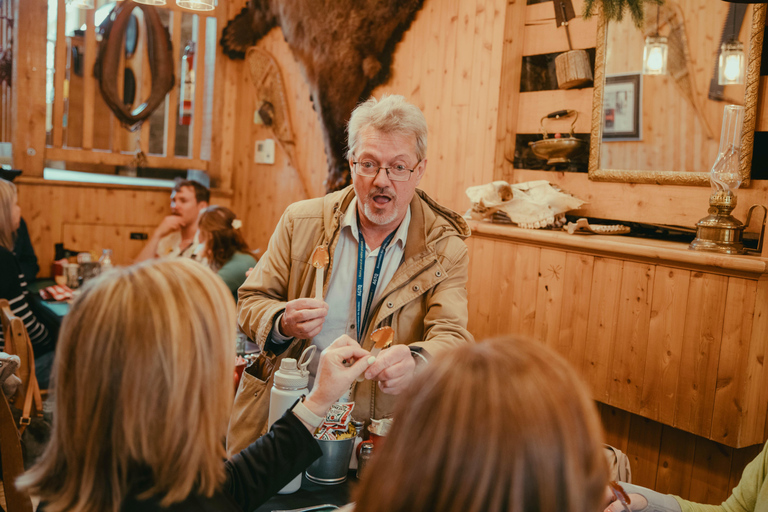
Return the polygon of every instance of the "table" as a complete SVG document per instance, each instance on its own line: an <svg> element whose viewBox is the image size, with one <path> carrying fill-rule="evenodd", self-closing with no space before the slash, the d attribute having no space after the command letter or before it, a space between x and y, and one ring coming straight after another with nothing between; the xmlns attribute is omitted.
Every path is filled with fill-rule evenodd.
<svg viewBox="0 0 768 512"><path fill-rule="evenodd" d="M350 470L346 481L340 484L331 486L315 484L302 475L302 484L300 490L292 494L282 495L276 495L253 512L270 512L280 510L289 510L324 504L331 504L340 507L349 503L352 490L358 483L354 470Z"/></svg>
<svg viewBox="0 0 768 512"><path fill-rule="evenodd" d="M49 310L52 314L61 319L69 312L70 306L70 301L63 301L59 302L42 300L39 294L39 290L51 286L55 285L55 281L48 279L43 279L28 284L28 289L30 294L34 295L34 299L35 303Z"/></svg>

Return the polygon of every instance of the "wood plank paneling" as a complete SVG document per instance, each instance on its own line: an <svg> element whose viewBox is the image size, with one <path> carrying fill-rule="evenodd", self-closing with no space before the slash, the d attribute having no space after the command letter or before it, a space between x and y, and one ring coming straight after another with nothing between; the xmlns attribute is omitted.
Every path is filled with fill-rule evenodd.
<svg viewBox="0 0 768 512"><path fill-rule="evenodd" d="M674 426L688 431L695 432L706 437L710 435L716 383L715 378L720 350L728 278L723 276L694 272L691 277L688 295L688 306L686 312L681 363L676 402Z"/></svg>
<svg viewBox="0 0 768 512"><path fill-rule="evenodd" d="M655 275L651 313L649 320L648 345L646 353L647 358L659 364L646 366L641 401L639 409L643 415L668 424L673 424L679 371L682 352L684 323L679 320L684 318L687 306L690 271L675 269L667 267L657 267Z"/></svg>
<svg viewBox="0 0 768 512"><path fill-rule="evenodd" d="M556 350L570 361L575 368L583 368L584 360L584 355L586 351L590 301L583 299L592 295L594 257L569 252L566 257L563 289L563 302L560 317L560 326Z"/></svg>
<svg viewBox="0 0 768 512"><path fill-rule="evenodd" d="M755 305L757 281L730 277L728 282L722 339L717 370L717 380L714 401L714 410L712 418L712 439L723 444L738 444L745 415L743 399L746 395L749 376L744 370L748 365L752 324Z"/></svg>
<svg viewBox="0 0 768 512"><path fill-rule="evenodd" d="M561 315L563 301L567 252L541 248L538 275L538 285L536 293L536 306L535 323L533 337L543 342L551 348L556 350L560 349Z"/></svg>
<svg viewBox="0 0 768 512"><path fill-rule="evenodd" d="M671 427L665 426L662 430L662 436L659 457L659 463L656 478L655 489L659 492L686 497L690 495L691 478L693 469L695 450L695 436Z"/></svg>
<svg viewBox="0 0 768 512"><path fill-rule="evenodd" d="M609 373L615 348L615 328L619 310L619 294L621 287L622 270L623 262L619 260L603 258L595 258L591 294L589 298L589 316L587 328L587 339L582 370L582 375L592 391L594 397L598 400L609 403L608 384ZM581 299L586 300L587 296Z"/></svg>
<svg viewBox="0 0 768 512"><path fill-rule="evenodd" d="M622 270L621 287L619 298L619 309L614 336L614 353L610 366L608 391L610 404L636 411L640 408L647 354L649 327L655 270L654 266L632 262L624 262Z"/></svg>

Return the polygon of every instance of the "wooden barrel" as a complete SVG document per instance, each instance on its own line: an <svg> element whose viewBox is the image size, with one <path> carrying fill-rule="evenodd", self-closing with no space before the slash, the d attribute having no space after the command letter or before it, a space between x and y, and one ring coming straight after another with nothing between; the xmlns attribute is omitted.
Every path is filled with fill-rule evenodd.
<svg viewBox="0 0 768 512"><path fill-rule="evenodd" d="M588 53L584 50L570 50L559 55L555 58L557 82L560 89L568 89L580 86L593 80L592 70Z"/></svg>

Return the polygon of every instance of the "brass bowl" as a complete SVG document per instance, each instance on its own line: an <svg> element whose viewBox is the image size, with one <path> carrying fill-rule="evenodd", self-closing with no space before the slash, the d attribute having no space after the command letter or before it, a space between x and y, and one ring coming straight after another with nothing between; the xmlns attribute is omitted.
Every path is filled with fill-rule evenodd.
<svg viewBox="0 0 768 512"><path fill-rule="evenodd" d="M584 141L574 137L566 137L564 138L547 138L538 141L528 142L531 149L536 156L543 159L547 159L547 165L569 163L571 158L578 154L584 148Z"/></svg>

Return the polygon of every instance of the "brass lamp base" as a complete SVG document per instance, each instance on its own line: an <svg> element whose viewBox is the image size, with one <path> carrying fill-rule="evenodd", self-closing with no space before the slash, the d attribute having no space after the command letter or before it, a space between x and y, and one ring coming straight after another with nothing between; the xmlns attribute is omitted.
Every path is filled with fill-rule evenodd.
<svg viewBox="0 0 768 512"><path fill-rule="evenodd" d="M709 215L700 220L697 224L697 237L690 245L688 249L717 252L727 254L743 254L747 252L742 243L744 229L750 225L753 211L758 208L763 210L763 218L758 241L757 253L761 253L762 249L766 220L768 209L762 205L754 205L749 208L745 225L730 214L737 204L735 195L730 191L717 190L709 198L710 207L708 211Z"/></svg>
<svg viewBox="0 0 768 512"><path fill-rule="evenodd" d="M711 195L709 201L710 207L708 211L709 215L701 219L697 224L697 237L690 245L688 249L717 252L727 254L742 254L746 252L744 248L742 240L744 225L731 214L737 203L736 196L730 191L718 190Z"/></svg>

